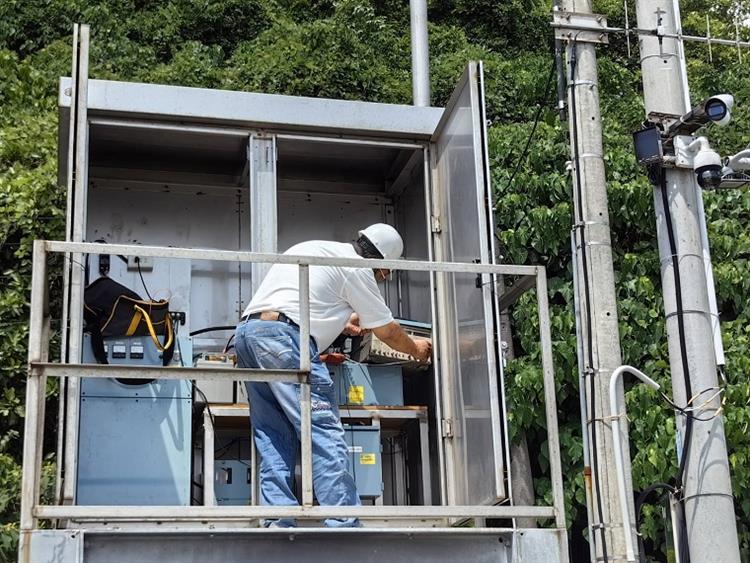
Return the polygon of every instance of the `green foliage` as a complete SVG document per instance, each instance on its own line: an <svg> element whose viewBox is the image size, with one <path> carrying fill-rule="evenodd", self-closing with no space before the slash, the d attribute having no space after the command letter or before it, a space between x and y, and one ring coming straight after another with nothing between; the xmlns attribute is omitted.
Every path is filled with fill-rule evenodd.
<svg viewBox="0 0 750 563"><path fill-rule="evenodd" d="M65 195L56 180L57 108L58 77L70 74L72 22L81 21L92 25L91 70L92 77L312 96L403 103L411 102L408 2L394 0L7 0L0 2L0 426L0 560L14 559L21 452L31 244L35 238L63 239ZM433 0L429 3L432 103L445 105L468 59L482 59L485 67L491 174L500 252L506 262L545 265L548 275L556 385L567 512L573 544L580 544L586 520L571 263L572 192L566 161L570 159L567 131L553 110L552 89L545 91L551 60L550 1ZM628 58L625 37L613 34L610 46L598 49L605 157L623 359L654 377L668 390L670 383L651 186L632 157L630 133L644 117L636 43L630 42L635 56ZM729 374L725 418L740 534L744 552L750 553L750 416L750 315L750 191L704 194ZM510 362L505 377L512 440L526 439L530 449L538 503L551 501L535 298L526 294L512 312L516 360ZM627 387L635 490L675 475L675 424L673 414L643 385ZM731 48L713 47L713 63L705 46L687 47L693 100L724 90L737 96L733 126L710 130L711 140L724 155L744 147L750 127L750 75ZM733 1L710 4L712 35L734 36ZM665 553L660 508L646 505L642 532L654 550ZM681 3L686 32L704 33L707 3L702 0ZM623 3L618 0L598 0L595 9L607 15L612 25L624 25ZM523 152L538 105L543 107L539 124L526 156ZM47 458L44 489L49 491L54 460ZM634 25L635 3L630 2L630 24ZM57 281L51 296L60 299Z"/></svg>

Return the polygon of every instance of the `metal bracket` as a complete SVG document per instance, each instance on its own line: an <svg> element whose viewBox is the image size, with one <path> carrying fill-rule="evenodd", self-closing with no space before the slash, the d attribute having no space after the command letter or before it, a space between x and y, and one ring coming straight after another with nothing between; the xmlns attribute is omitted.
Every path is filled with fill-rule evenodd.
<svg viewBox="0 0 750 563"><path fill-rule="evenodd" d="M441 232L441 227L440 220L438 216L432 215L431 218L431 228L432 232L437 234Z"/></svg>
<svg viewBox="0 0 750 563"><path fill-rule="evenodd" d="M452 419L441 419L441 424L442 438L453 438L453 423Z"/></svg>
<svg viewBox="0 0 750 563"><path fill-rule="evenodd" d="M607 21L605 17L601 15L561 11L554 11L552 26L555 31L555 39L578 42L594 43L599 44L608 44L608 30Z"/></svg>
<svg viewBox="0 0 750 563"><path fill-rule="evenodd" d="M675 114L660 112L652 111L647 114L647 121L651 123L658 123L664 125L665 127L680 118L680 114Z"/></svg>
<svg viewBox="0 0 750 563"><path fill-rule="evenodd" d="M696 138L692 136L682 135L678 135L673 138L673 143L675 158L675 162L674 166L678 168L683 168L692 169L694 160L695 154L688 151L687 148Z"/></svg>

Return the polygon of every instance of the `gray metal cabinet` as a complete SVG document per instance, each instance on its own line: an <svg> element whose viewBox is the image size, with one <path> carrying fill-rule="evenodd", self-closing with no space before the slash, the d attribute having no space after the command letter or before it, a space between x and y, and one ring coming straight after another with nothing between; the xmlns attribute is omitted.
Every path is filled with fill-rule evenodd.
<svg viewBox="0 0 750 563"><path fill-rule="evenodd" d="M317 99L90 80L75 159L61 160L60 178L67 178L72 166L81 171L70 199L69 224L79 240L277 252L305 239L353 240L358 230L375 221L396 225L404 239L407 259L492 263L494 259L481 64L470 63L446 109ZM381 289L395 316L433 324L436 353L432 378L425 378L416 394L430 414L433 475L438 475L432 497L437 503L464 505L493 504L506 498L506 448L501 366L496 336L498 326L494 282L489 276L400 272ZM180 333L236 323L266 267L172 259L156 260L151 270L139 273L113 257L110 275L141 292L145 284L156 297L169 296L174 309L186 311L186 323ZM222 349L232 330L195 336L195 352ZM61 80L61 155L68 148L69 81ZM72 357L80 354L78 338L71 335L65 343ZM68 443L75 439L75 426L68 427ZM66 466L74 469L75 460L68 456Z"/></svg>

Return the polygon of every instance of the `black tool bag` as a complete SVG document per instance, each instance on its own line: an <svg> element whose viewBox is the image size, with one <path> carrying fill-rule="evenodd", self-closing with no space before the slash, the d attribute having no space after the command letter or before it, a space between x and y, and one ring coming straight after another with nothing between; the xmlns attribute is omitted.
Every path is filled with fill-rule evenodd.
<svg viewBox="0 0 750 563"><path fill-rule="evenodd" d="M163 365L169 365L174 352L174 343L172 322L169 313L169 302L165 300L154 301L144 300L135 292L108 277L100 277L86 287L84 291L84 314L85 326L84 331L90 333L94 355L99 363L108 364L107 357L105 352L103 339L113 337L150 336L156 347L162 353ZM163 336L163 342L159 341L158 335Z"/></svg>

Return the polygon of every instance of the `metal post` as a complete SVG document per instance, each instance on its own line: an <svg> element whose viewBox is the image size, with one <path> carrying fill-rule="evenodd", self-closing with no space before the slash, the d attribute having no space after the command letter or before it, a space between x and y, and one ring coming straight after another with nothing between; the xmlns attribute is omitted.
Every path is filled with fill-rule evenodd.
<svg viewBox="0 0 750 563"><path fill-rule="evenodd" d="M413 95L413 105L425 107L430 105L430 82L427 16L427 0L410 0L411 48Z"/></svg>
<svg viewBox="0 0 750 563"><path fill-rule="evenodd" d="M215 431L208 405L203 410L203 428L204 432L203 449L203 506L212 506L216 505L214 486L214 445Z"/></svg>
<svg viewBox="0 0 750 563"><path fill-rule="evenodd" d="M267 138L252 134L249 140L247 152L249 176L250 250L254 252L265 252L272 253L277 251L277 235L278 231L277 200L276 147L276 142L274 137ZM257 262L251 264L251 289L254 294L271 266L270 264Z"/></svg>
<svg viewBox="0 0 750 563"><path fill-rule="evenodd" d="M627 491L625 485L625 474L621 452L619 423L620 419L626 419L625 404L622 412L619 411L617 393L620 376L626 372L636 375L642 382L657 390L660 386L642 372L631 366L624 365L616 369L613 373L610 380L610 409L613 414L612 419L612 435L614 443L615 460L617 467L617 477L618 491L621 501L621 508L623 525L627 530L631 526L630 516L626 506ZM626 561L636 563L633 539L630 534L626 534Z"/></svg>
<svg viewBox="0 0 750 563"><path fill-rule="evenodd" d="M565 522L564 499L558 425L556 411L557 407L552 356L552 342L550 328L547 289L546 270L540 266L537 271L536 279L541 355L542 362L548 444L553 502L556 512L556 526L561 529L565 529Z"/></svg>
<svg viewBox="0 0 750 563"><path fill-rule="evenodd" d="M70 90L66 93L70 98L69 132L68 141L66 192L66 241L72 241L72 223L74 182L76 126L77 114L78 48L79 25L74 23L73 34L72 77ZM66 401L67 385L66 380L61 379L58 390L58 425L56 459L56 482L55 497L59 502L62 498L63 474L65 443L65 431L64 424L66 413ZM64 256L63 275L63 299L62 304L60 362L67 362L68 346L69 292L70 292L71 257L67 252Z"/></svg>
<svg viewBox="0 0 750 563"><path fill-rule="evenodd" d="M581 334L584 340L584 371L586 384L582 390L589 406L587 425L590 436L592 468L584 467L585 472L591 471L593 482L591 501L594 519L589 526L598 533L590 535L589 541L595 541L595 556L604 561L622 560L625 555L625 532L634 539L634 530L623 530L619 497L611 492L616 490L616 472L612 440L606 420L611 415L607 398L609 381L612 371L622 363L619 335L603 152L595 44L578 40L575 33L566 50L569 71L568 88L569 123L573 156L575 223L579 245L576 252L579 290L576 296L581 312ZM628 511L634 517L629 449L625 448L622 452L627 475ZM566 11L592 14L590 0L564 0L563 7ZM623 422L620 437L623 444L629 444L627 423ZM622 383L618 384L618 399L624 401Z"/></svg>
<svg viewBox="0 0 750 563"><path fill-rule="evenodd" d="M81 242L85 239L86 225L86 207L88 183L88 117L87 108L90 29L88 25L79 25L78 68L76 90L76 108L74 169L72 207L72 225L68 225L74 242ZM67 502L74 503L76 486L79 409L80 378L75 377L67 380L67 388L64 447L63 499ZM84 258L82 253L72 253L71 260L68 319L69 325L63 326L63 330L68 329L67 342L68 348L67 362L80 363L83 332L83 320Z"/></svg>
<svg viewBox="0 0 750 563"><path fill-rule="evenodd" d="M586 496L586 503L589 538L589 551L590 563L596 560L593 524L595 520L592 504L593 496L590 467L590 451L588 425L589 416L588 411L588 405L585 390L586 381L583 370L585 364L583 352L583 341L581 331L582 323L579 299L574 299L574 313L576 325L576 348L578 367L579 395L581 419L584 474L584 484ZM574 295L578 296L580 290L578 277L577 258L577 250L578 243L575 228L571 232L571 255L574 261L572 271Z"/></svg>
<svg viewBox="0 0 750 563"><path fill-rule="evenodd" d="M712 326L703 256L695 174L690 170L666 169L666 187L656 186L654 192L659 250L661 260L663 293L674 400L678 405L685 406L692 395L717 385L716 361L712 333ZM683 494L691 561L718 561L729 563L740 561L733 499L722 417L709 416L718 408L720 399L716 397L705 406L705 411L692 413L710 421L693 420L689 444L685 443L687 424L684 416L678 416L679 438L686 461ZM678 41L672 38L642 35L640 39L641 64L646 113L657 112L680 115L686 112L686 82L680 62ZM674 34L679 27L671 2L663 0L638 0L637 5L638 28L661 26L666 34ZM675 288L678 274L681 290L679 294Z"/></svg>
<svg viewBox="0 0 750 563"><path fill-rule="evenodd" d="M301 450L302 496L302 505L307 506L313 506L312 458L311 395L309 376L311 366L310 349L310 314L309 291L309 267L305 265L299 265L300 322L300 371L307 372L308 376L307 382L300 384Z"/></svg>
<svg viewBox="0 0 750 563"><path fill-rule="evenodd" d="M30 532L36 527L37 521L33 514L34 509L39 499L39 489L41 470L41 454L42 442L39 437L44 425L45 378L40 371L29 369L27 380L25 406L24 441L23 451L21 493L19 561L25 563L31 561L30 546ZM43 331L47 285L46 280L46 255L43 241L36 240L33 247L28 359L29 364L42 361L44 357Z"/></svg>

